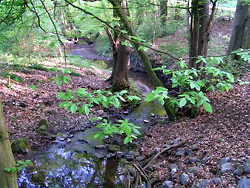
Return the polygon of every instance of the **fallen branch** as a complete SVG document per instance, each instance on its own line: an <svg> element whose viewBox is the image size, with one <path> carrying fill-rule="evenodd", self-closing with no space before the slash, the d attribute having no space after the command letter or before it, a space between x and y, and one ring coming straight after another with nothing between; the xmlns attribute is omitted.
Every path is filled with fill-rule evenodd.
<svg viewBox="0 0 250 188"><path fill-rule="evenodd" d="M141 168L139 167L135 164L132 165L137 169L137 170L142 177L147 181L149 181L149 178L148 178L146 173L145 173L143 169L139 169Z"/></svg>
<svg viewBox="0 0 250 188"><path fill-rule="evenodd" d="M186 143L186 140L183 141L177 144L169 146L170 147L165 148L161 151L156 154L143 168L143 170L147 169L148 166L157 158L162 154L167 151L173 148L176 148Z"/></svg>

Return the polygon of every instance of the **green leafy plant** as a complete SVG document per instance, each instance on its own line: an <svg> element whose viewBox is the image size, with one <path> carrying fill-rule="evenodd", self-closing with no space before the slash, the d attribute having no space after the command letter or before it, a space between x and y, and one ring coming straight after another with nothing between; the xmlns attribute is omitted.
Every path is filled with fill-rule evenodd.
<svg viewBox="0 0 250 188"><path fill-rule="evenodd" d="M94 135L94 138L101 138L103 139L105 135L108 135L109 137L113 137L114 134L125 135L126 135L125 139L124 140L124 144L132 143L133 138L134 139L137 139L137 136L141 134L140 133L138 129L140 129L141 128L137 126L132 123L129 123L127 119L123 120L119 120L119 123L112 124L105 119L104 119L100 117L96 117L98 118L93 118L92 117L91 122L93 122L98 119L99 123L95 126L101 130L100 132Z"/></svg>
<svg viewBox="0 0 250 188"><path fill-rule="evenodd" d="M93 92L89 92L84 88L78 88L76 91L68 90L65 92L58 92L58 97L63 101L59 106L69 112L74 113L78 112L80 115L85 114L93 124L96 120L100 122L95 126L101 130L101 131L94 136L94 138L104 138L105 134L111 137L115 134L121 135L125 134L126 136L124 140L124 144L130 143L134 139L136 139L139 134L138 127L133 124L128 122L128 120L119 120L120 123L113 124L107 120L100 117L93 117L89 118L90 112L90 108L96 105L102 106L105 108L113 107L118 108L120 107L122 102L126 102L127 100L132 101L138 101L142 99L138 96L128 95L128 91L124 90L119 92L112 93L111 91L101 90L94 90ZM71 72L68 70L63 70L62 74L56 77L56 82L59 86L63 83L68 84L71 79L65 75Z"/></svg>
<svg viewBox="0 0 250 188"><path fill-rule="evenodd" d="M233 74L223 71L216 67L207 65L213 65L219 62L223 61L223 59L219 57L217 58L212 57L210 58L204 58L199 55L197 63L204 62L207 66L200 66L198 70L194 68L188 68L187 64L183 61L178 62L179 68L178 70L167 70L165 66L158 68L153 69L156 70L160 70L167 75L171 74L172 78L171 77L172 87L178 89L178 95L174 97L168 96L168 90L162 87L158 87L150 93L146 95L146 101L158 100L163 106L165 99L170 99L170 104L174 105L177 108L182 108L185 106L189 108L195 107L199 108L202 106L207 112L211 113L213 112L212 107L209 100L204 93L210 91L214 92L218 90L222 93L226 91L227 92L233 87L232 85L235 81ZM244 53L240 50L235 52L245 61L250 62L249 56L249 52ZM240 85L248 83L240 81Z"/></svg>
<svg viewBox="0 0 250 188"><path fill-rule="evenodd" d="M18 160L16 166L11 168L5 168L4 170L7 172L13 173L19 170L23 170L22 169L27 167L29 165L33 165L32 161L31 160L21 161L23 160Z"/></svg>

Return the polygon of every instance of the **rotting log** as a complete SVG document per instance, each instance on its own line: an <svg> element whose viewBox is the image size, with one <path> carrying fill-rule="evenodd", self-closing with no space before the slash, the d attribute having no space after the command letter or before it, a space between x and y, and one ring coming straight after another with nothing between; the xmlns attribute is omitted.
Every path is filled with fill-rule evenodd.
<svg viewBox="0 0 250 188"><path fill-rule="evenodd" d="M16 165L15 161L11 148L10 140L9 139L9 135L6 128L3 113L1 96L0 97L0 187L3 188L18 188L17 177L17 173L15 172L11 173L4 170L6 168L11 168L15 166Z"/></svg>

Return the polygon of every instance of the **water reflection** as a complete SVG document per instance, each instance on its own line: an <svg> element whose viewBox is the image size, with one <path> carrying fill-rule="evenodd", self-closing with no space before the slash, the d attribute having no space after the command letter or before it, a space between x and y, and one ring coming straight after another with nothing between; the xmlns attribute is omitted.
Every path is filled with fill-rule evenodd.
<svg viewBox="0 0 250 188"><path fill-rule="evenodd" d="M117 187L124 187L125 183L122 175L116 175L118 174L122 174L122 169L119 165L119 160L117 159L100 160L85 154L79 153L74 152L60 148L52 147L43 155L37 156L35 160L35 166L31 168L24 169L20 172L18 180L20 188L41 188L45 187L56 188L85 188L110 187L108 188Z"/></svg>

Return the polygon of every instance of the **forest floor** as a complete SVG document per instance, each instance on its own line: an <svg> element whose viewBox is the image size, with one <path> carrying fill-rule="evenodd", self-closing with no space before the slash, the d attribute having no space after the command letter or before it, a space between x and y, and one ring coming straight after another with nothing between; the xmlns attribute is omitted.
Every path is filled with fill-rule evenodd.
<svg viewBox="0 0 250 188"><path fill-rule="evenodd" d="M211 115L202 110L197 117L192 119L188 118L182 118L175 122L164 124L159 124L151 128L142 139L140 151L147 159L156 150L158 150L170 145L170 142L174 140L187 140L185 146L180 148L187 152L178 156L175 149L165 153L153 162L154 175L163 179L171 179L176 183L181 184L179 179L180 175L192 167L199 167L191 173L195 175L187 181L192 182L195 180L206 179L211 180L217 177L221 177L221 183L219 187L236 187L240 177L232 175L234 171L227 173L221 175L220 160L225 157L229 157L234 166L234 170L236 170L238 166L243 165L250 156L250 89L249 85L240 86L236 84L233 89L227 93L222 94L220 93L211 94L207 95L212 102L214 112ZM171 164L178 164L178 171L172 177L170 167ZM242 78L241 80L250 81L250 73ZM213 187L213 185L207 187Z"/></svg>

